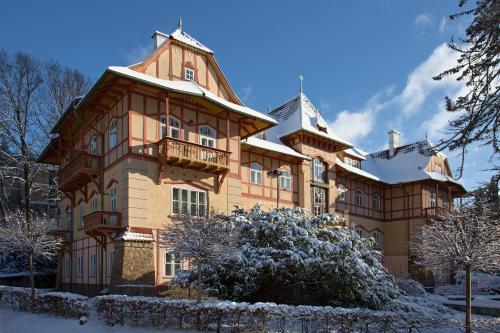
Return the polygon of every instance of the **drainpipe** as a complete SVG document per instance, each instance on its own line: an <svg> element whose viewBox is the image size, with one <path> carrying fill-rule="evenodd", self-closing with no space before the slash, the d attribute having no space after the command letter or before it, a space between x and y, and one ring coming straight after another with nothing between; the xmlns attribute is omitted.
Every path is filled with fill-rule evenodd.
<svg viewBox="0 0 500 333"><path fill-rule="evenodd" d="M100 177L101 179L99 192L100 190L101 202L100 206L102 211L104 211L104 172L105 156L104 151L105 147L104 140L104 133L92 125L88 124L92 129L100 135L101 139L101 150L100 154L101 159L100 168ZM100 290L102 290L104 283L104 251L106 243L106 236L101 236L100 266L99 275L99 280ZM80 116L75 107L74 112L75 115L83 125L84 122L83 118Z"/></svg>
<svg viewBox="0 0 500 333"><path fill-rule="evenodd" d="M407 259L408 275L410 275L410 221L408 211L409 207L407 207L407 198L409 198L409 195L405 189L402 183L399 183L400 187L404 193L403 198L403 205L404 213L406 218L407 230Z"/></svg>

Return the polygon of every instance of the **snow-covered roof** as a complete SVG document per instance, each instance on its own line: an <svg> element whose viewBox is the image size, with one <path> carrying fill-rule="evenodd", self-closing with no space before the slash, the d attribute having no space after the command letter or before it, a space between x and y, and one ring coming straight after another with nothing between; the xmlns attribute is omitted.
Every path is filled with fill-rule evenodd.
<svg viewBox="0 0 500 333"><path fill-rule="evenodd" d="M345 148L344 152L349 155L356 157L362 160L366 160L365 155L369 154L368 153L361 150L361 149L354 147L346 149Z"/></svg>
<svg viewBox="0 0 500 333"><path fill-rule="evenodd" d="M389 151L385 150L365 155L365 160L361 164L361 169L348 165L337 159L337 164L344 169L348 171L365 177L371 179L380 181L389 184L396 184L422 180L429 179L445 182L450 182L463 188L462 185L451 177L437 172L425 170L429 164L432 155L427 153L432 150L432 145L428 140L417 142L396 148L394 156L389 157Z"/></svg>
<svg viewBox="0 0 500 333"><path fill-rule="evenodd" d="M332 129L329 126L318 110L310 101L302 91L299 95L281 106L269 112L279 123L279 125L269 130L268 134L277 138L280 138L296 132L302 130L347 146L352 148L352 144L334 134ZM318 126L326 130L326 132L320 130Z"/></svg>
<svg viewBox="0 0 500 333"><path fill-rule="evenodd" d="M157 32L169 37L170 38L181 42L188 45L209 53L213 53L213 51L194 38L190 35L178 28L172 33L169 36L163 33L159 32Z"/></svg>
<svg viewBox="0 0 500 333"><path fill-rule="evenodd" d="M146 242L153 241L153 237L152 234L147 234L143 233L133 232L127 229L127 230L123 232L116 236L115 240L134 241L141 241Z"/></svg>
<svg viewBox="0 0 500 333"><path fill-rule="evenodd" d="M170 90L197 96L203 97L215 103L228 108L234 111L244 115L262 120L268 123L275 124L277 123L275 119L269 116L245 106L236 104L219 97L199 85L193 81L183 81L179 80L173 81L156 78L133 70L127 67L115 66L111 66L106 70L109 72L135 79L146 83Z"/></svg>
<svg viewBox="0 0 500 333"><path fill-rule="evenodd" d="M297 152L293 149L283 144L277 143L251 136L241 142L245 144L263 149L280 153L296 157L303 159L311 159Z"/></svg>

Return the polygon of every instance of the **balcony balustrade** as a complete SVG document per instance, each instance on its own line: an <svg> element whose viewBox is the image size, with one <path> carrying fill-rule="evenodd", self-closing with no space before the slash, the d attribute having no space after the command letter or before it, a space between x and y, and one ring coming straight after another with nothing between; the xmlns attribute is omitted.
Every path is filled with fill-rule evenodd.
<svg viewBox="0 0 500 333"><path fill-rule="evenodd" d="M77 190L91 181L99 178L101 165L101 157L99 156L89 154L85 152L81 152L74 158L63 168L59 171L59 187L62 192L71 192Z"/></svg>
<svg viewBox="0 0 500 333"><path fill-rule="evenodd" d="M97 211L86 215L83 218L84 226L84 230L87 234L94 235L108 235L123 229L122 224L121 217L121 213L117 212L105 211Z"/></svg>
<svg viewBox="0 0 500 333"><path fill-rule="evenodd" d="M210 173L219 174L226 173L229 169L229 158L231 153L226 151L176 139L167 137L166 137L157 143L158 149L158 157L160 165L162 169L167 165L171 165Z"/></svg>

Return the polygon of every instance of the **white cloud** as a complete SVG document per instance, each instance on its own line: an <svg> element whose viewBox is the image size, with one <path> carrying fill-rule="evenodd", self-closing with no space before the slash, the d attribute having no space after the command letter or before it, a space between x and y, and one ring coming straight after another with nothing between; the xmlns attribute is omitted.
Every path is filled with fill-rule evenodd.
<svg viewBox="0 0 500 333"><path fill-rule="evenodd" d="M461 86L461 83L456 81L452 76L439 81L433 80L433 77L454 66L458 58L458 53L449 48L447 44L443 43L434 49L431 55L422 63L418 66L409 74L406 85L401 94L395 97L394 102L401 107L403 117L407 118L411 116L420 109L431 92L440 89L448 90L450 89L454 90Z"/></svg>
<svg viewBox="0 0 500 333"><path fill-rule="evenodd" d="M448 22L448 21L447 17L443 17L440 22L439 27L439 31L441 34L445 32Z"/></svg>
<svg viewBox="0 0 500 333"><path fill-rule="evenodd" d="M140 45L132 49L125 52L123 56L128 65L134 64L139 62L145 59L153 50L152 51L152 47L149 43L144 45Z"/></svg>
<svg viewBox="0 0 500 333"><path fill-rule="evenodd" d="M423 28L429 27L433 25L434 19L433 15L430 13L423 13L421 14L420 14L416 17L414 22L415 26Z"/></svg>
<svg viewBox="0 0 500 333"><path fill-rule="evenodd" d="M377 94L369 99L365 105L361 110L352 112L347 110L340 112L337 116L334 122L331 123L330 126L334 132L341 137L354 144L359 144L360 140L366 137L372 130L376 122L376 114L383 109L388 98L388 96L393 92L393 87L389 87L382 93Z"/></svg>
<svg viewBox="0 0 500 333"><path fill-rule="evenodd" d="M255 96L254 95L253 88L252 84L249 84L248 86L241 89L241 92L240 97L242 101L246 104L247 104L253 101Z"/></svg>

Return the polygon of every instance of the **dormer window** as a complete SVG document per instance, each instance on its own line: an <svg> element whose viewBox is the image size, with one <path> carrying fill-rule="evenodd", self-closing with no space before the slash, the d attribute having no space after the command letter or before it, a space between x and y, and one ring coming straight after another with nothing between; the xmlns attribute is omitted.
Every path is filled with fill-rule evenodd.
<svg viewBox="0 0 500 333"><path fill-rule="evenodd" d="M358 168L361 168L361 162L359 160L351 158L347 156L344 157L344 162L348 165Z"/></svg>
<svg viewBox="0 0 500 333"><path fill-rule="evenodd" d="M434 167L434 171L440 173L442 173L442 170L440 166L439 165L435 165Z"/></svg>
<svg viewBox="0 0 500 333"><path fill-rule="evenodd" d="M186 66L185 71L185 80L190 81L194 81L194 70L190 68L187 68Z"/></svg>

